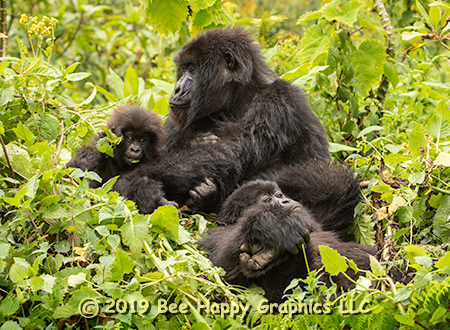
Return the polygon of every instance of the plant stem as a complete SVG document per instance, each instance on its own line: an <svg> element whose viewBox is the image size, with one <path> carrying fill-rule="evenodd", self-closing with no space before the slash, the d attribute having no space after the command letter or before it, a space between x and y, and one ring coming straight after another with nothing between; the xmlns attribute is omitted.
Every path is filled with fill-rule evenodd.
<svg viewBox="0 0 450 330"><path fill-rule="evenodd" d="M0 3L0 32L4 34L5 36L7 33L7 0L1 0ZM6 38L0 38L1 42L1 56L6 58L7 54L7 49L8 39Z"/></svg>

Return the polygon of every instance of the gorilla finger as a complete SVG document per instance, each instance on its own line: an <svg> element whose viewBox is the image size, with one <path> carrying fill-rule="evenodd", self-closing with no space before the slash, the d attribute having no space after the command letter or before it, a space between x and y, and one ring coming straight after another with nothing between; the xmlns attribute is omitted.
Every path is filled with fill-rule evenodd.
<svg viewBox="0 0 450 330"><path fill-rule="evenodd" d="M215 189L215 184L208 178L206 178L205 181L206 184L211 187L212 185Z"/></svg>
<svg viewBox="0 0 450 330"><path fill-rule="evenodd" d="M245 243L241 245L240 249L242 252L246 252L246 253L250 254L251 252L250 246L246 243Z"/></svg>
<svg viewBox="0 0 450 330"><path fill-rule="evenodd" d="M239 258L242 264L246 267L247 267L247 264L248 260L252 257L247 253L241 253L239 256Z"/></svg>
<svg viewBox="0 0 450 330"><path fill-rule="evenodd" d="M262 251L264 247L259 244L253 244L255 245L251 245L251 253L254 255Z"/></svg>
<svg viewBox="0 0 450 330"><path fill-rule="evenodd" d="M176 207L177 208L179 208L178 202L177 204L175 201L168 201L166 198L162 197L161 198L159 202L160 207L161 206L168 205L172 205Z"/></svg>
<svg viewBox="0 0 450 330"><path fill-rule="evenodd" d="M249 258L245 264L246 268L247 268L251 270L255 271L259 270L263 268L258 262L251 258L250 259Z"/></svg>
<svg viewBox="0 0 450 330"><path fill-rule="evenodd" d="M307 244L309 243L311 239L310 237L310 233L308 231L306 235L305 234L303 238L306 244Z"/></svg>
<svg viewBox="0 0 450 330"><path fill-rule="evenodd" d="M258 270L264 268L269 264L273 262L281 253L281 250L272 248L274 249L272 249L264 250L264 251L258 254L253 255L252 257L248 262L248 263L250 267L251 260L256 264L258 265Z"/></svg>
<svg viewBox="0 0 450 330"><path fill-rule="evenodd" d="M189 191L189 194L192 200L192 202L194 202L200 198L200 196L198 192L195 190L193 189Z"/></svg>
<svg viewBox="0 0 450 330"><path fill-rule="evenodd" d="M297 255L299 252L299 250L297 246L295 245L288 249L288 251L292 254Z"/></svg>

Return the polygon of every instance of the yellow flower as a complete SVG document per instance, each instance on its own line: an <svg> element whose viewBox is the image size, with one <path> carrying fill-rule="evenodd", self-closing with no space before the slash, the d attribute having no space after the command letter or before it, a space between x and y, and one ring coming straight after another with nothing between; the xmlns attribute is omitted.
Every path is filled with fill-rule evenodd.
<svg viewBox="0 0 450 330"><path fill-rule="evenodd" d="M19 22L19 24L23 25L27 25L28 23L27 15L23 13L24 14L21 14Z"/></svg>
<svg viewBox="0 0 450 330"><path fill-rule="evenodd" d="M37 23L38 21L38 17L36 16L32 17L30 17L30 19L33 23Z"/></svg>
<svg viewBox="0 0 450 330"><path fill-rule="evenodd" d="M54 25L59 22L58 21L58 20L52 17L50 19L50 25Z"/></svg>
<svg viewBox="0 0 450 330"><path fill-rule="evenodd" d="M49 21L49 18L48 17L44 15L42 18L42 20L44 23Z"/></svg>

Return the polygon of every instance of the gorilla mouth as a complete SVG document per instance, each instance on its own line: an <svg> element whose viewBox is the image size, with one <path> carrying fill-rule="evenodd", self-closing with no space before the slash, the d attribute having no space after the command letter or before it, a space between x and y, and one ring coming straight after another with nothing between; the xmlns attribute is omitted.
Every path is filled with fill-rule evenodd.
<svg viewBox="0 0 450 330"><path fill-rule="evenodd" d="M140 162L140 159L136 159L128 157L127 159L130 164L135 164Z"/></svg>
<svg viewBox="0 0 450 330"><path fill-rule="evenodd" d="M186 103L183 103L169 102L170 109L175 112L181 111L186 109L189 108L190 104L190 102Z"/></svg>
<svg viewBox="0 0 450 330"><path fill-rule="evenodd" d="M291 210L291 212L300 212L302 210L301 206L298 205L294 206Z"/></svg>

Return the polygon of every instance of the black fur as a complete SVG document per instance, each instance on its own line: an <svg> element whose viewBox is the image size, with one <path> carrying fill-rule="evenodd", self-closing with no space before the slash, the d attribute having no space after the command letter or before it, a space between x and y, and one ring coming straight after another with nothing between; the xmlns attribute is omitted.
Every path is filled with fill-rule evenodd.
<svg viewBox="0 0 450 330"><path fill-rule="evenodd" d="M280 78L268 68L260 54L259 46L241 28L228 28L204 31L184 45L174 59L177 66L177 82L170 100L170 114L164 125L165 139L161 160L157 165L141 167L119 180L117 187L122 194L137 203L142 213L152 212L149 187L141 182L143 178L161 182L167 198L183 205L189 198L189 192L209 177L218 190L200 205L194 205L194 210L216 211L237 185L259 174L277 171L284 166L319 161L329 161L328 143L321 123L311 110L303 93L296 87ZM200 142L214 136L213 144Z"/></svg>
<svg viewBox="0 0 450 330"><path fill-rule="evenodd" d="M96 188L115 176L121 175L143 164L149 164L155 161L159 157L162 140L161 121L158 116L150 111L135 105L128 105L117 108L107 122L107 126L113 133L122 138L121 142L114 150L114 159L98 151L96 146L99 139L107 136L103 132L97 135L86 145L76 151L72 159L67 165L67 167L73 167L96 172L102 179L102 183L92 180L89 187ZM137 163L132 163L131 158L138 159Z"/></svg>
<svg viewBox="0 0 450 330"><path fill-rule="evenodd" d="M305 230L311 231L310 240L306 245L307 260L310 270L318 269L322 266L318 245L327 245L336 250L342 255L354 260L360 269L369 269L369 254L375 254L375 249L352 242L342 242L334 232L322 230L321 226L331 225L323 222L321 218L314 219L314 215L303 205L278 194L281 190L275 182L269 181L256 180L247 183L233 193L227 200L217 218L229 225L218 227L210 231L210 235L200 241L199 245L209 251L211 261L226 270L226 280L233 284L248 286L251 282L255 282L265 290L266 298L272 302L281 302L284 290L293 278L306 278L307 274L306 262L300 247L294 254L288 251L305 237ZM261 269L254 269L249 261L269 252L277 251L279 256L262 265ZM353 287L353 283L349 281L341 274L332 279L342 290L347 290ZM358 276L352 270L348 270L347 274L355 280ZM248 246L258 246L257 252L252 255ZM330 286L329 276L325 275L320 279ZM267 203L267 196L276 201ZM334 206L321 205L325 210ZM232 221L228 221L227 216L231 216ZM315 191L309 191L313 196ZM340 205L334 205L338 210ZM319 209L316 214L322 214ZM294 209L291 205L298 205Z"/></svg>

